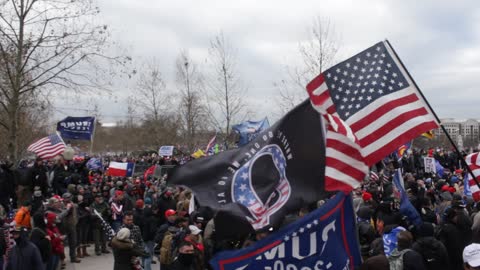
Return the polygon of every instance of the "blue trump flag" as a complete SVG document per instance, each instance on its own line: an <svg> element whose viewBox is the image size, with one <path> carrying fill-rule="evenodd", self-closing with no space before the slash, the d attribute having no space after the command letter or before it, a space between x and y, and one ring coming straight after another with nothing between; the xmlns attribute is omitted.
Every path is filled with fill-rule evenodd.
<svg viewBox="0 0 480 270"><path fill-rule="evenodd" d="M435 162L436 172L439 177L442 178L444 174L444 168L437 159L436 161L435 159Z"/></svg>
<svg viewBox="0 0 480 270"><path fill-rule="evenodd" d="M355 222L351 197L339 192L334 198L326 202L323 206L295 222L270 235L266 238L244 249L233 251L225 251L217 254L210 262L215 270L289 269L293 270L314 269L327 269L331 270L352 269L361 265L361 256L359 250L359 246L356 235Z"/></svg>
<svg viewBox="0 0 480 270"><path fill-rule="evenodd" d="M253 140L256 136L264 130L270 127L269 122L267 118L264 119L260 121L246 121L242 123L233 126L232 129L240 135L240 138L238 144L239 147L245 145L249 142Z"/></svg>
<svg viewBox="0 0 480 270"><path fill-rule="evenodd" d="M101 160L97 158L91 158L87 161L86 166L89 170L99 170L103 171L103 165Z"/></svg>
<svg viewBox="0 0 480 270"><path fill-rule="evenodd" d="M86 140L91 140L93 137L95 126L95 117L66 117L66 118L57 123L57 131L60 132L61 137L65 139Z"/></svg>
<svg viewBox="0 0 480 270"><path fill-rule="evenodd" d="M401 183L403 180L401 173L402 172L398 169L397 169L394 174L393 183L398 191L400 192L400 213L405 216L414 224L418 226L421 225L422 221L420 216L416 209L414 207L409 200L404 188L403 187Z"/></svg>

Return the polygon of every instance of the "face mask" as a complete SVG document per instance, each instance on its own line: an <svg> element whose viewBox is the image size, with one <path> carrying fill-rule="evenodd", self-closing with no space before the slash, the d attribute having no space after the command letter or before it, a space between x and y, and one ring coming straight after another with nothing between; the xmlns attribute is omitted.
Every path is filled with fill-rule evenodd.
<svg viewBox="0 0 480 270"><path fill-rule="evenodd" d="M191 265L193 263L194 255L195 254L188 254L180 253L178 257L178 259L182 264L187 265Z"/></svg>

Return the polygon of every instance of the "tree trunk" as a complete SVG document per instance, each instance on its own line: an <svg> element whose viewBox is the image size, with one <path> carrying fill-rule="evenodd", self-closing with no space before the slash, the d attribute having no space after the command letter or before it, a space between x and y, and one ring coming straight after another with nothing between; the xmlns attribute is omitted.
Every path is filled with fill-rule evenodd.
<svg viewBox="0 0 480 270"><path fill-rule="evenodd" d="M8 115L10 123L8 133L9 131L9 141L8 148L10 159L14 164L16 164L18 160L18 135L17 137L18 129L18 97L17 95L16 101L14 101L15 97L13 97L11 103L10 101L10 106Z"/></svg>

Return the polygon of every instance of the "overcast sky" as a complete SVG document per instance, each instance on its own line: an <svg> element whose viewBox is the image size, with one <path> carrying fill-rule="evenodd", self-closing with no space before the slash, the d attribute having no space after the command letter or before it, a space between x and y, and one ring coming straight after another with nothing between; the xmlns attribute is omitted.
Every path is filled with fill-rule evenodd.
<svg viewBox="0 0 480 270"><path fill-rule="evenodd" d="M113 32L113 38L128 50L137 63L144 59L157 58L168 86L173 86L175 59L181 49L187 49L199 65L205 64L210 39L221 30L238 51L238 68L244 83L248 88L248 102L252 107L257 108L255 118L272 117L276 105L270 101L275 95L273 82L284 76L285 65L295 65L299 60L297 52L298 44L307 38L306 30L316 16L330 20L338 37L340 47L336 61L343 60L385 38L389 39L436 112L441 117L480 118L480 92L477 88L480 75L480 9L477 1L383 1L304 0L300 1L264 0L217 1L211 0L194 1L134 0L100 0L101 18ZM134 84L134 80L120 82L115 87L114 96L83 97L81 103L68 103L56 104L58 118L67 115L83 115L85 111L64 109L70 107L78 109L91 108L92 99L101 107L104 121L109 122L120 120L126 115L126 99L129 90Z"/></svg>

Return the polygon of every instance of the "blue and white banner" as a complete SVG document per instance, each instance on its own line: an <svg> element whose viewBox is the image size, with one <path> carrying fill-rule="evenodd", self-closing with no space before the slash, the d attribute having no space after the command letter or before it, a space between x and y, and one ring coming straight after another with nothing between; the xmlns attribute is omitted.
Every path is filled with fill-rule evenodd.
<svg viewBox="0 0 480 270"><path fill-rule="evenodd" d="M65 139L86 140L91 140L93 137L95 125L95 117L66 117L66 118L57 123L57 131L60 132L61 137Z"/></svg>
<svg viewBox="0 0 480 270"><path fill-rule="evenodd" d="M335 270L353 269L361 265L361 256L359 250L359 246L356 235L355 222L351 197L340 192L332 199L327 201L323 206L299 220L270 235L264 239L247 248L235 251L227 251L217 254L210 262L214 270L271 270L275 269L304 270L322 269Z"/></svg>
<svg viewBox="0 0 480 270"><path fill-rule="evenodd" d="M260 121L246 121L242 123L233 126L232 129L240 135L240 138L238 144L239 147L245 145L249 142L253 140L258 134L264 130L265 130L270 127L269 122L267 118L264 119Z"/></svg>
<svg viewBox="0 0 480 270"><path fill-rule="evenodd" d="M86 166L89 170L103 170L103 165L101 160L97 158L91 158L87 161Z"/></svg>
<svg viewBox="0 0 480 270"><path fill-rule="evenodd" d="M159 156L172 156L173 154L174 146L161 146L159 149Z"/></svg>

